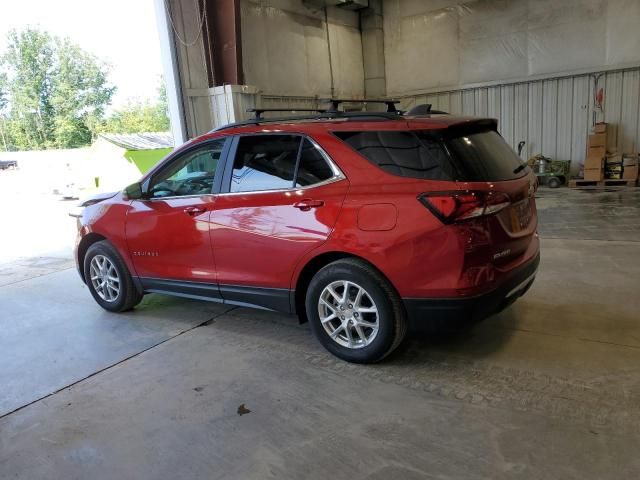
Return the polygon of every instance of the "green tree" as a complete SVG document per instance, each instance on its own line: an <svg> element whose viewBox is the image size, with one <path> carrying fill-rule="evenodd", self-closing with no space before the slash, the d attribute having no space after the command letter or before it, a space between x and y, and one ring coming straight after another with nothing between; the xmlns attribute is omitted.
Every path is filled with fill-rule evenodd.
<svg viewBox="0 0 640 480"><path fill-rule="evenodd" d="M5 73L4 72L0 72L0 113L2 113L7 103L6 92L6 88L7 78Z"/></svg>
<svg viewBox="0 0 640 480"><path fill-rule="evenodd" d="M7 72L7 84L9 109L8 128L9 135L17 147L26 149L50 146L51 115L52 111L50 101L50 79L53 73L51 37L46 33L29 29L21 33L13 31L8 34L8 50L2 60L3 71Z"/></svg>
<svg viewBox="0 0 640 480"><path fill-rule="evenodd" d="M163 82L161 82L156 101L142 100L133 100L123 107L113 112L99 128L99 132L110 133L126 133L159 132L168 131L170 128L169 120L167 114L167 102L166 89Z"/></svg>
<svg viewBox="0 0 640 480"><path fill-rule="evenodd" d="M5 111L0 110L6 130L8 148L20 149L71 148L89 144L92 136L92 129L103 115L105 107L110 103L115 88L108 83L106 65L68 40L53 37L47 33L32 28L28 28L21 32L13 31L8 34L8 50L0 59L0 70L6 72L4 83Z"/></svg>
<svg viewBox="0 0 640 480"><path fill-rule="evenodd" d="M0 72L0 141L2 142L2 146L5 151L8 150L8 141L6 129L6 122L5 118L7 103L8 105L6 85L7 87L7 77L4 72Z"/></svg>
<svg viewBox="0 0 640 480"><path fill-rule="evenodd" d="M61 40L57 38L57 72L53 79L53 84L51 100L56 115L54 121L53 128L57 146L73 146L89 144L92 138L92 129L103 116L105 107L110 103L115 88L108 86L106 68L91 55L83 51L67 39Z"/></svg>

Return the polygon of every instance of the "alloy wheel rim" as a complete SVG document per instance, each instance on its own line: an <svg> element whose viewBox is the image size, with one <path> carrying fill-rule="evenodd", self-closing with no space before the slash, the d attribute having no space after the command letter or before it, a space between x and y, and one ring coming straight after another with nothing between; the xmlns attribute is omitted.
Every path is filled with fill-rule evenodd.
<svg viewBox="0 0 640 480"><path fill-rule="evenodd" d="M361 286L351 281L339 280L331 283L324 288L319 298L318 305L318 312L322 326L332 340L344 347L355 349L366 347L376 338L379 330L379 315L376 304L370 294Z"/></svg>
<svg viewBox="0 0 640 480"><path fill-rule="evenodd" d="M116 301L120 294L120 280L118 272L111 260L107 257L103 255L95 255L90 262L90 279L94 290L102 300L110 303Z"/></svg>

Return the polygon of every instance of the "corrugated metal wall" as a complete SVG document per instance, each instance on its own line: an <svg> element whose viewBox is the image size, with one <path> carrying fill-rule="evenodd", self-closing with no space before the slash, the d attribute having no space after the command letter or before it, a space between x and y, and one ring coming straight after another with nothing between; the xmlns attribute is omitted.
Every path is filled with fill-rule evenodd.
<svg viewBox="0 0 640 480"><path fill-rule="evenodd" d="M482 87L402 97L402 108L406 109L420 103L431 103L434 109L442 110L455 114L498 118L500 131L509 144L516 148L520 140L527 142L522 154L524 158L540 153L555 159L572 160L572 173L577 173L585 157L587 135L590 131L593 117L593 93L595 80L593 74ZM610 133L608 137L608 150L623 153L635 153L639 151L640 128L640 68L603 73L598 85L604 89L605 99L602 113L597 112L597 120L610 123Z"/></svg>
<svg viewBox="0 0 640 480"><path fill-rule="evenodd" d="M434 109L443 110L455 114L490 117L498 119L500 133L515 150L522 139L526 142L522 155L525 159L540 153L555 159L572 160L572 173L578 174L585 157L587 136L591 129L594 110L593 101L595 74L583 74L573 76L465 89L399 97L402 109L408 109L417 104L431 103ZM596 120L609 122L608 151L622 153L637 153L640 148L640 67L626 70L602 73L597 86L604 88L605 96L602 112L596 112ZM321 106L315 97L293 97L262 94L257 103L264 108L317 108Z"/></svg>
<svg viewBox="0 0 640 480"><path fill-rule="evenodd" d="M296 96L286 96L261 94L259 100L259 104L261 108L291 108L310 109L319 108L321 104L316 97ZM278 116L286 115L286 111L285 113L279 113Z"/></svg>

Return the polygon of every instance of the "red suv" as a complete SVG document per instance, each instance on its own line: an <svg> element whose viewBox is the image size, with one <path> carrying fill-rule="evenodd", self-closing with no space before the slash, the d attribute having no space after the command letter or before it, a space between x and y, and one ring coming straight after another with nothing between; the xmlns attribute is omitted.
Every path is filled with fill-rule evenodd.
<svg viewBox="0 0 640 480"><path fill-rule="evenodd" d="M146 293L160 293L297 314L302 321L309 321L318 340L334 355L352 362L375 362L385 357L400 344L410 324L465 318L482 318L503 309L530 288L539 264L534 175L497 133L495 120L435 114L417 115L325 112L303 118L257 119L231 125L202 136L177 149L134 185L122 192L88 200L80 216L76 256L79 272L97 303L109 311L120 312L135 307Z"/></svg>

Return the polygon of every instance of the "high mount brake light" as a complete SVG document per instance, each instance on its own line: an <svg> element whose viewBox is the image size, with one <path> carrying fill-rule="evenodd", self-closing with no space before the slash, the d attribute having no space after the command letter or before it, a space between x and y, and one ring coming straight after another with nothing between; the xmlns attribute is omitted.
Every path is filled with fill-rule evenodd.
<svg viewBox="0 0 640 480"><path fill-rule="evenodd" d="M511 204L510 198L505 193L498 193L478 191L465 191L461 192L437 192L421 194L417 199L444 223L448 224L488 215L495 214Z"/></svg>

